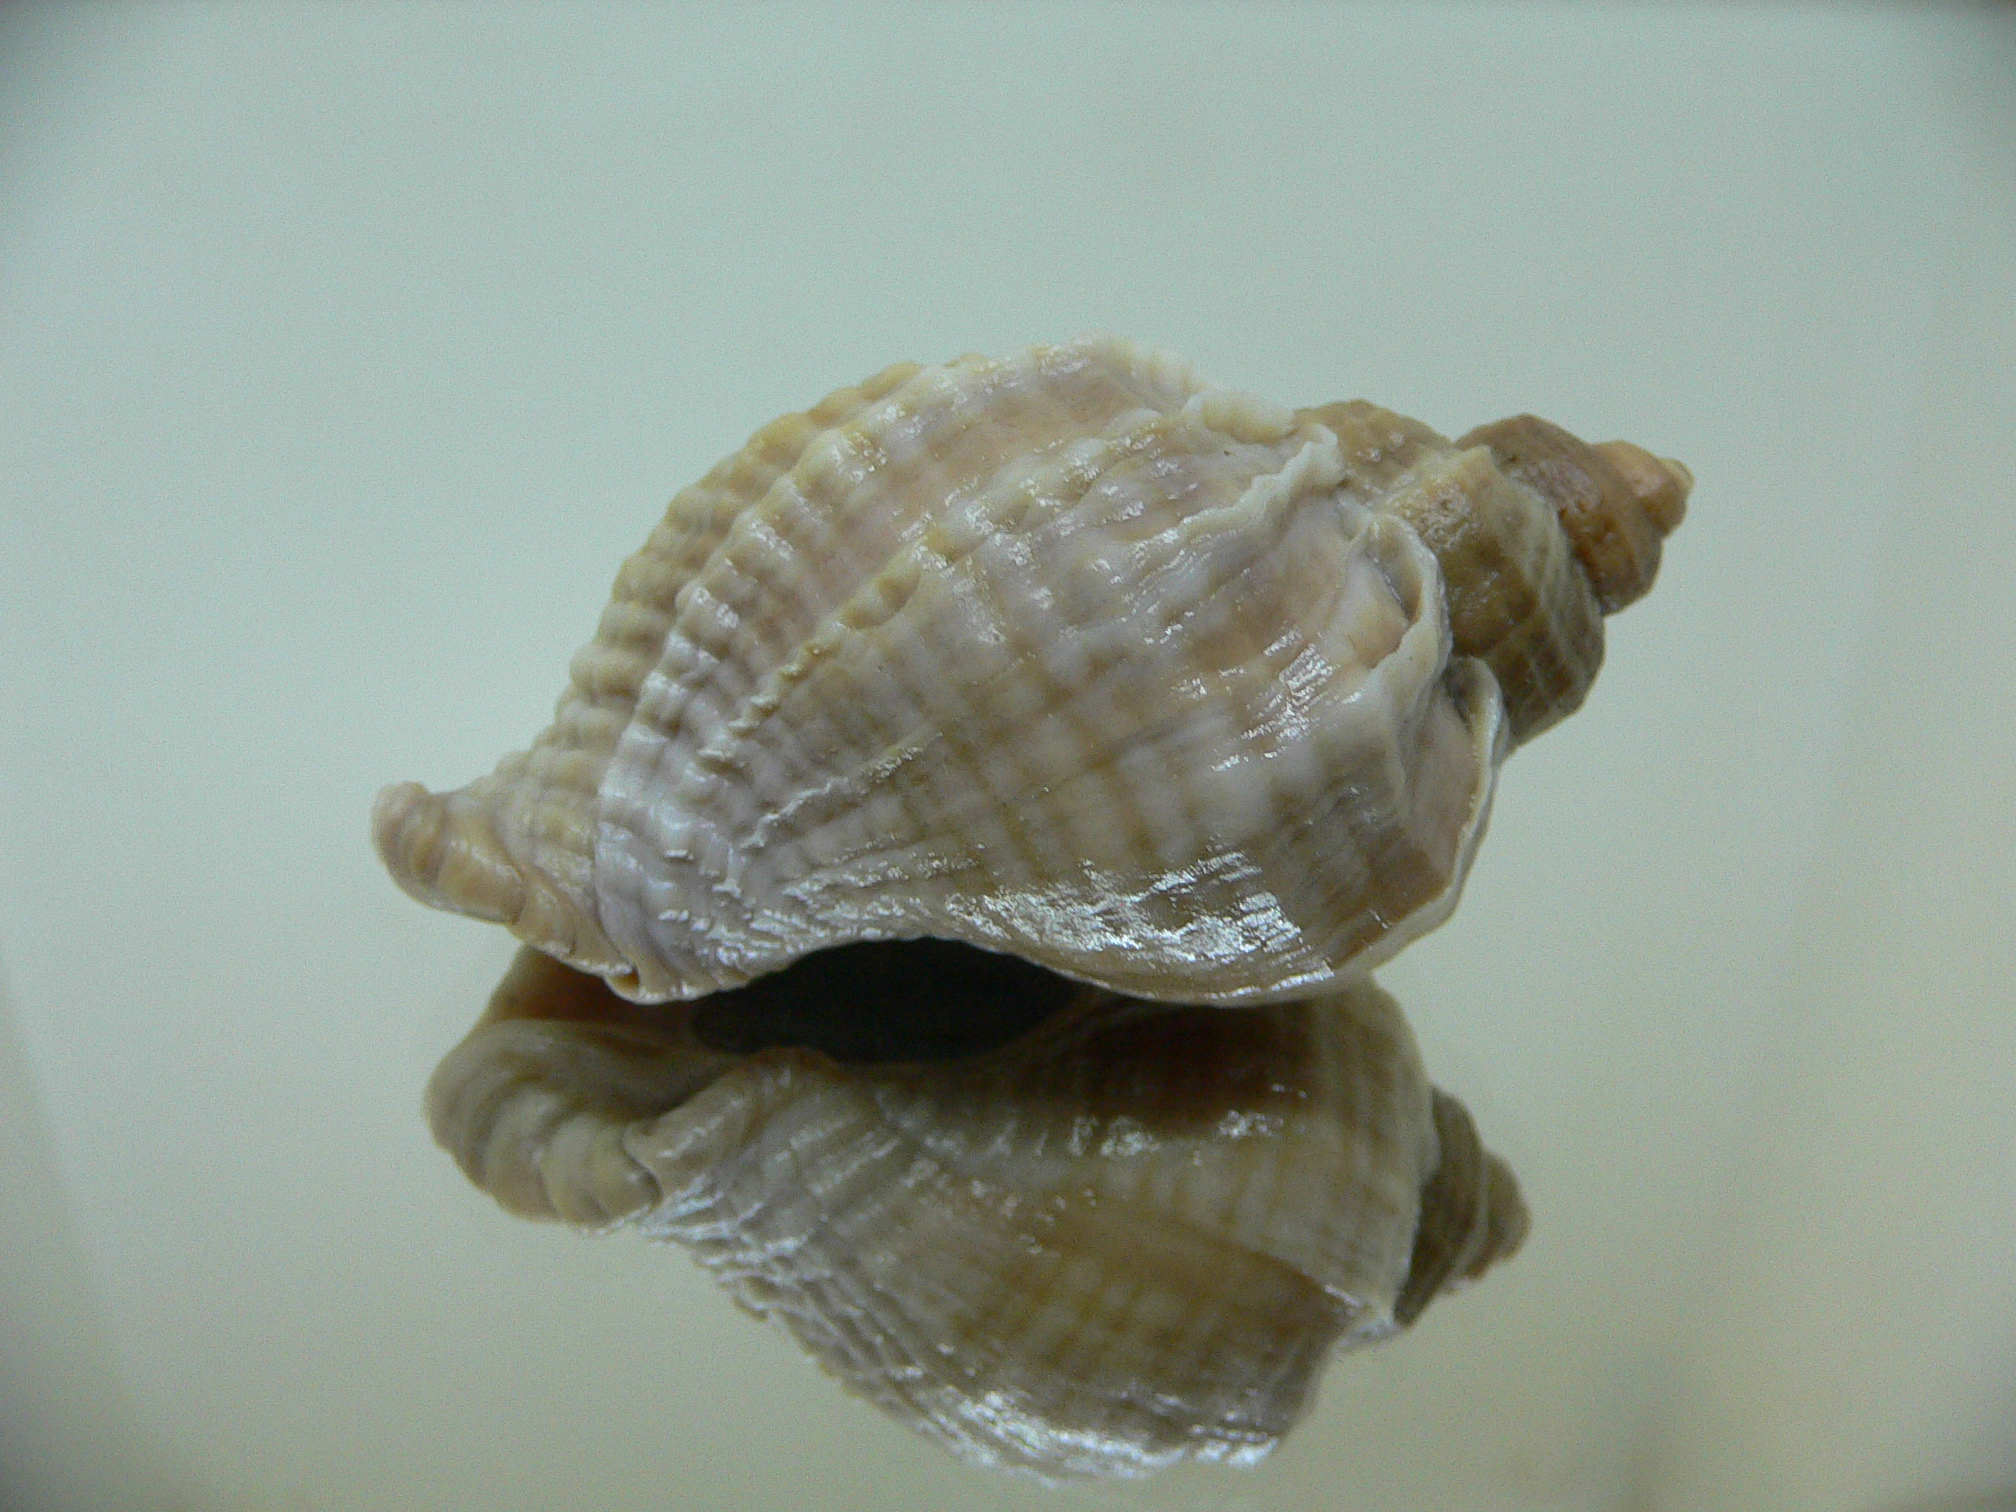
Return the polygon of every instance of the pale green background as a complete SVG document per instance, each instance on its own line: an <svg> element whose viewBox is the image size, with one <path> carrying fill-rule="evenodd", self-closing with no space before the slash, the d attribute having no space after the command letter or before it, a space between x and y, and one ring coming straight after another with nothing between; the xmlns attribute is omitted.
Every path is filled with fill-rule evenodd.
<svg viewBox="0 0 2016 1512"><path fill-rule="evenodd" d="M2005 1506L2016 1472L2016 25L2010 10L1113 7L657 9L133 6L0 14L0 1498L10 1509L1139 1508L1867 1509ZM1190 1471L1121 1491L1056 1491L967 1471L853 1401L716 1293L684 1256L505 1219L428 1142L418 1094L509 955L501 931L422 911L380 875L364 819L381 781L462 782L539 729L615 570L671 494L768 418L898 359L1008 350L1097 328L1172 347L1220 381L1294 403L1367 395L1451 432L1523 408L1686 459L1700 483L1655 595L1613 625L1609 665L1586 711L1512 761L1464 907L1384 975L1411 1011L1432 1068L1521 1172L1537 1221L1519 1260L1385 1350L1338 1363L1299 1434L1256 1472Z"/></svg>

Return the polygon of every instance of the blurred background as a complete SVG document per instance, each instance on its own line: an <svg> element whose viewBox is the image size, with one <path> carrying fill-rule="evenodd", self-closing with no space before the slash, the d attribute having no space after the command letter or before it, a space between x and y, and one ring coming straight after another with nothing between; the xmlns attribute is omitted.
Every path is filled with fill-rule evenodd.
<svg viewBox="0 0 2016 1512"><path fill-rule="evenodd" d="M0 19L0 1492L8 1509L392 1509L906 1507L1975 1510L2016 1506L2016 12L1997 8L1118 5L670 7L13 5ZM1463 907L1381 975L1410 1011L1429 1065L1521 1175L1536 1221L1522 1256L1388 1347L1335 1364L1305 1425L1262 1467L1062 1491L967 1470L843 1394L673 1252L509 1220L432 1147L418 1109L424 1078L475 1017L512 948L501 930L421 910L380 873L365 818L381 782L462 783L539 731L621 562L678 489L765 421L898 359L938 360L1109 328L1181 352L1217 381L1294 404L1367 396L1450 433L1519 410L1684 459L1699 482L1654 594L1612 623L1608 666L1584 712L1513 759Z"/></svg>

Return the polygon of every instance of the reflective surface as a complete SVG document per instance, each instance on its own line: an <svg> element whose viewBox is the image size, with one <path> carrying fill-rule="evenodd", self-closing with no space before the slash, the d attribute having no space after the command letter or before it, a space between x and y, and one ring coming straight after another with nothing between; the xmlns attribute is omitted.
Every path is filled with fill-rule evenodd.
<svg viewBox="0 0 2016 1512"><path fill-rule="evenodd" d="M1298 1423L1328 1356L1393 1338L1440 1293L1465 1286L1517 1251L1529 1222L1510 1169L1484 1149L1462 1103L1430 1085L1400 1007L1371 981L1249 1010L1145 1001L1068 983L1012 959L946 941L842 946L694 1004L639 1005L533 948L522 946L480 1020L434 1071L426 1098L432 1132L476 1186L519 1217L565 1220L596 1234L623 1226L688 1250L749 1314L775 1322L848 1391L973 1464L1057 1479L1138 1477L1184 1461L1256 1463ZM1017 1010L1050 1009L1017 1025L1002 1012L1004 992ZM962 1028L965 1054L943 1054Z"/></svg>
<svg viewBox="0 0 2016 1512"><path fill-rule="evenodd" d="M109 1475L106 1442L130 1454L132 1503L205 1508L577 1507L918 1506L1624 1508L1968 1506L2016 1483L2016 1126L2011 1125L2012 661L2016 164L2009 13L1101 8L1016 11L525 12L15 8L0 17L0 647L0 953L12 1014L4 1167L0 1422L8 1488ZM420 1091L509 960L496 930L418 910L383 879L359 817L388 773L459 782L547 719L555 674L668 494L768 416L903 354L950 356L1098 328L1170 346L1221 382L1301 403L1360 392L1445 429L1522 408L1686 460L1698 483L1653 595L1619 619L1589 704L1516 763L1457 915L1387 969L1432 1069L1518 1169L1535 1221L1518 1261L1381 1350L1337 1362L1299 1433L1257 1470L1191 1469L1103 1498L979 1476L845 1397L675 1255L508 1220L429 1141Z"/></svg>

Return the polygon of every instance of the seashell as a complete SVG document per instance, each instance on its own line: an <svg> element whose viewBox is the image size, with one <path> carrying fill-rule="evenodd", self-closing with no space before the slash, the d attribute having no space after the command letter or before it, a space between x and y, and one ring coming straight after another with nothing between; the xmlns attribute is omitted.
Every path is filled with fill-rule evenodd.
<svg viewBox="0 0 2016 1512"><path fill-rule="evenodd" d="M970 1460L1051 1475L1136 1475L1184 1458L1245 1462L1264 1454L1295 1421L1330 1350L1380 1340L1412 1322L1432 1297L1516 1250L1528 1221L1510 1170L1482 1149L1462 1105L1429 1086L1410 1032L1393 1001L1367 980L1312 999L1231 1011L1128 999L961 945L924 941L824 951L740 990L665 1008L630 1004L598 980L524 947L478 1026L442 1063L428 1090L433 1130L472 1179L512 1212L598 1228L620 1223L687 1246L749 1312L776 1320L852 1391Z"/></svg>
<svg viewBox="0 0 2016 1512"><path fill-rule="evenodd" d="M898 366L775 422L685 492L620 575L595 640L577 656L551 728L490 775L445 795L405 783L379 795L373 835L393 876L422 901L490 920L640 1002L691 998L741 984L833 945L934 936L1007 952L1115 993L1183 1003L1247 1004L1304 995L1360 974L1448 915L1468 870L1504 752L1579 706L1601 662L1602 616L1646 591L1691 482L1684 468L1619 442L1593 447L1528 416L1451 441L1364 402L1291 410L1209 386L1174 358L1099 339L929 368Z"/></svg>

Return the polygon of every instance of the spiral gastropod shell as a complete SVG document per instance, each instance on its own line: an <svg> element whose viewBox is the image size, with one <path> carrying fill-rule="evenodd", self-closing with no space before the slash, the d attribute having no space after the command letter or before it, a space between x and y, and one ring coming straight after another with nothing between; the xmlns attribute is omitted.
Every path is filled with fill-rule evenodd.
<svg viewBox="0 0 2016 1512"><path fill-rule="evenodd" d="M691 997L737 985L835 944L932 936L1004 951L1114 991L1175 1002L1250 1003L1317 990L1371 966L1447 916L1468 870L1504 751L1578 705L1601 659L1602 613L1642 593L1686 496L1686 471L1622 444L1592 448L1537 420L1508 421L1451 444L1419 424L1360 403L1294 411L1207 386L1183 362L1111 339L926 368L899 366L770 425L676 500L630 562L546 734L491 774L445 796L402 784L379 796L374 836L395 878L422 901L505 923L522 939L645 1002Z"/></svg>

